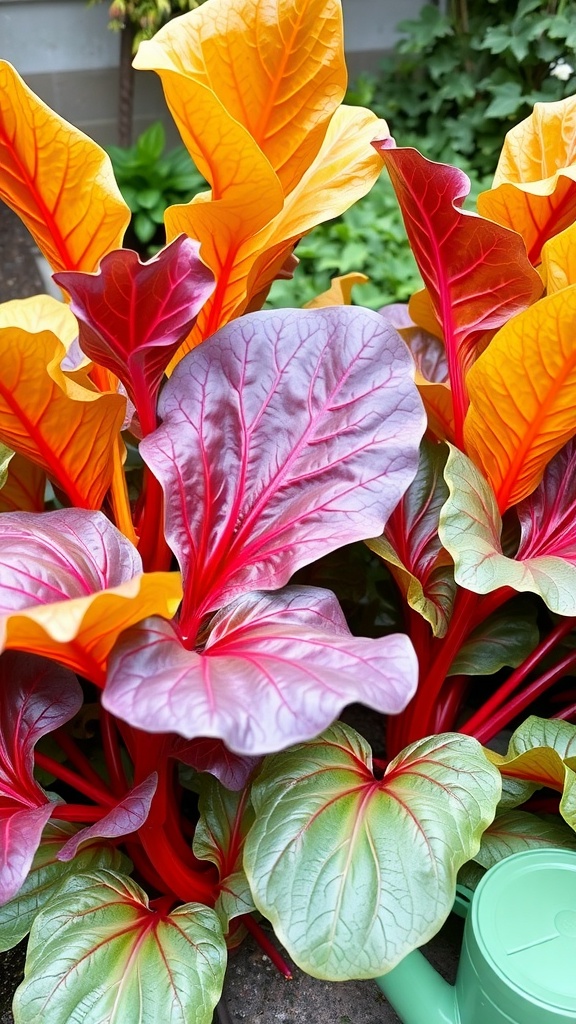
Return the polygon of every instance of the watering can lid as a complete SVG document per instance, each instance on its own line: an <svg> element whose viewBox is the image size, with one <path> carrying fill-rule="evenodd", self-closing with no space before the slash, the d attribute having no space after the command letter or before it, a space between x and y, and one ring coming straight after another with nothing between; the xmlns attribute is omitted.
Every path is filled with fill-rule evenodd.
<svg viewBox="0 0 576 1024"><path fill-rule="evenodd" d="M507 985L518 989L524 999L528 998L548 1008L576 1014L576 852L560 849L537 849L520 853L498 863L485 875L477 889L472 911L474 932L492 969Z"/></svg>

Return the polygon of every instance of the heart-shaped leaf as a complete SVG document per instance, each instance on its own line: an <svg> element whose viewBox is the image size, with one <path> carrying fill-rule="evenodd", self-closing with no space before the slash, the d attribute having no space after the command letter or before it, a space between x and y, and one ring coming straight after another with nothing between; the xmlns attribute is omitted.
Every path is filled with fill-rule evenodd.
<svg viewBox="0 0 576 1024"><path fill-rule="evenodd" d="M545 467L554 455L576 432L576 338L572 327L576 313L576 284L544 298L513 319L498 332L467 375L467 382L471 405L465 423L466 451L483 470L493 486L501 512L530 494L541 480Z"/></svg>
<svg viewBox="0 0 576 1024"><path fill-rule="evenodd" d="M361 702L387 714L402 711L416 689L417 665L412 645L405 634L396 634L375 640L352 637L337 601L331 592L314 588L289 587L271 595L256 592L238 599L215 615L203 651L186 650L170 622L151 619L125 632L111 654L103 703L109 711L137 727L152 732L175 732L186 737L220 736L232 751L254 755L266 753L319 734L348 703Z"/></svg>
<svg viewBox="0 0 576 1024"><path fill-rule="evenodd" d="M80 846L91 840L103 838L119 838L137 831L145 822L149 814L151 803L157 787L158 777L156 773L152 773L146 780L134 787L103 817L93 824L75 833L62 848L58 854L58 859L62 861L70 861L75 857Z"/></svg>
<svg viewBox="0 0 576 1024"><path fill-rule="evenodd" d="M415 478L387 522L383 536L367 540L368 546L389 564L391 572L404 593L410 607L417 611L431 624L434 636L443 636L447 630L455 594L455 585L451 560L438 538L438 524L440 511L449 493L443 475L448 451L447 447L424 440L421 445L419 467Z"/></svg>
<svg viewBox="0 0 576 1024"><path fill-rule="evenodd" d="M113 455L124 417L126 399L116 394L103 394L85 387L65 375L59 366L66 353L64 346L51 331L30 333L18 327L0 328L0 358L2 365L0 384L0 437L3 442L42 468L77 507L99 509L111 483L114 469Z"/></svg>
<svg viewBox="0 0 576 1024"><path fill-rule="evenodd" d="M130 214L116 183L109 158L95 142L53 112L27 86L9 63L0 60L0 163L3 173L0 189L0 198L15 210L32 234L38 246L54 270L70 269L95 270L102 256L121 245L123 234L130 220Z"/></svg>
<svg viewBox="0 0 576 1024"><path fill-rule="evenodd" d="M346 543L378 534L416 471L418 446L424 427L424 413L413 382L410 358L398 334L375 313L352 306L317 310L287 310L253 314L224 328L181 362L161 393L159 404L162 426L141 443L141 454L163 486L166 502L166 537L183 570L185 594L180 623L183 634L193 639L205 614L247 591L282 587L297 568Z"/></svg>
<svg viewBox="0 0 576 1024"><path fill-rule="evenodd" d="M550 514L540 519L533 546L529 532L529 524L532 519L532 498L527 499L522 509L524 524L524 546L514 559L503 554L501 537L502 523L494 495L488 483L469 459L452 447L444 474L451 494L440 514L439 537L454 560L455 579L458 584L476 593L485 594L503 587L510 587L519 592L531 592L539 595L554 613L571 616L576 616L576 554L572 537L574 523L567 518L568 529L562 529L562 494L554 488L555 470L551 463L550 481L542 484L541 493L533 507L536 516L546 505ZM560 527L556 533L553 527L560 521ZM567 480L567 498L571 486Z"/></svg>
<svg viewBox="0 0 576 1024"><path fill-rule="evenodd" d="M81 707L83 699L82 691L74 675L66 669L42 658L18 652L5 652L0 659L0 904L11 900L19 890L29 870L44 827L54 806L34 779L34 747L41 737L55 730L73 717Z"/></svg>
<svg viewBox="0 0 576 1024"><path fill-rule="evenodd" d="M211 1024L213 1011L220 995L226 962L226 949L218 919L212 910L197 904L186 904L166 915L150 909L147 896L130 878L109 870L83 872L67 878L57 894L37 917L30 933L24 980L14 996L15 1022L65 1024L72 1020L108 1024Z"/></svg>
<svg viewBox="0 0 576 1024"><path fill-rule="evenodd" d="M76 856L72 862L64 863L58 859L59 850L76 834L76 827L63 822L47 822L28 874L15 897L0 908L0 952L12 948L27 935L37 915L50 901L67 875L92 869L105 868L121 870L127 859L114 847L97 841L85 846Z"/></svg>
<svg viewBox="0 0 576 1024"><path fill-rule="evenodd" d="M297 964L313 976L330 980L376 977L392 968L410 950L426 941L438 930L452 907L458 868L478 852L482 832L493 818L500 793L500 780L475 740L455 734L438 735L411 745L391 762L381 781L372 774L370 747L352 730L338 723L315 740L269 758L251 791L257 817L246 841L244 864L257 908L271 920L279 938Z"/></svg>
<svg viewBox="0 0 576 1024"><path fill-rule="evenodd" d="M575 221L576 215L576 162L573 144L576 121L576 99L572 96L558 102L536 103L532 114L508 132L498 164L492 188L478 196L478 208L481 214L520 233L524 239L531 261L537 264L543 244Z"/></svg>
<svg viewBox="0 0 576 1024"><path fill-rule="evenodd" d="M0 516L0 639L4 647L35 651L56 659L98 683L102 683L106 658L118 635L130 625L151 614L163 614L170 618L178 607L182 590L176 573L143 574L139 553L102 513L75 509L64 509L40 515L25 513L7 513Z"/></svg>
<svg viewBox="0 0 576 1024"><path fill-rule="evenodd" d="M166 367L192 327L200 309L214 289L213 275L198 257L199 244L181 236L149 261L142 263L135 252L123 248L104 256L97 275L68 272L55 275L55 280L71 295L71 308L80 323L80 346L90 359L106 367L119 377L139 412L143 428L154 428L156 396Z"/></svg>

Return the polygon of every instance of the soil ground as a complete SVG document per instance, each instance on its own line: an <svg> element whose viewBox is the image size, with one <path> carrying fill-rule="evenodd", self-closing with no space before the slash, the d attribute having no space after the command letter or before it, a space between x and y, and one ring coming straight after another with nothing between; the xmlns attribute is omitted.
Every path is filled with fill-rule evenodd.
<svg viewBox="0 0 576 1024"><path fill-rule="evenodd" d="M398 1018L373 981L327 983L312 979L295 968L293 980L288 982L276 970L250 938L231 956L225 989L225 1004L219 1008L214 1024L398 1024ZM0 201L0 302L37 294L44 290L36 262L37 251L30 236L17 217ZM442 931L425 950L427 956L448 980L453 982L461 934L461 921L450 919ZM0 956L0 1024L14 1024L10 1008L13 992L22 977L25 943ZM364 709L354 708L346 716L347 721L365 735L378 754L380 726L372 715Z"/></svg>

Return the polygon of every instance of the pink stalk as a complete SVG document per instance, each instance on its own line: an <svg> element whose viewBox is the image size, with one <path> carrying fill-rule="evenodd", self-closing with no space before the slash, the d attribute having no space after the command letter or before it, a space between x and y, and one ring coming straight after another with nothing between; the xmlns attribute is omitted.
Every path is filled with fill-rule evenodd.
<svg viewBox="0 0 576 1024"><path fill-rule="evenodd" d="M106 783L95 770L72 737L65 732L63 728L53 734L56 741L69 760L85 779L92 782L96 786L106 787Z"/></svg>
<svg viewBox="0 0 576 1024"><path fill-rule="evenodd" d="M101 706L100 711L100 724L105 758L112 789L116 795L121 796L127 791L128 786L122 762L121 752L114 720L110 714Z"/></svg>

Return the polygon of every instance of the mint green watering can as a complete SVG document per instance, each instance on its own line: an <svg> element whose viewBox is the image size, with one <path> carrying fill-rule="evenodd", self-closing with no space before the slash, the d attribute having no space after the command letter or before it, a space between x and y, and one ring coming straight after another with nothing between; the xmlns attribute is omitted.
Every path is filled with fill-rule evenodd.
<svg viewBox="0 0 576 1024"><path fill-rule="evenodd" d="M389 973L376 980L404 1024L576 1024L576 852L559 849L537 849L516 854L498 863L487 872L476 889L467 915L456 983L453 987L442 979L418 950L412 952Z"/></svg>

